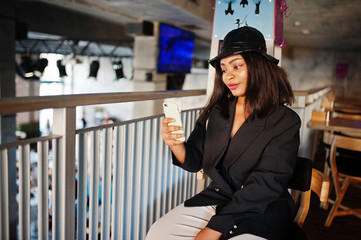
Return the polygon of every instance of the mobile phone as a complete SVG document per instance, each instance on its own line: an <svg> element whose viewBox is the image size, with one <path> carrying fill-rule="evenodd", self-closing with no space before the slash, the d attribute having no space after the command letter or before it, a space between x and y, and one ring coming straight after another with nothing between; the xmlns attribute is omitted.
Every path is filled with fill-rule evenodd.
<svg viewBox="0 0 361 240"><path fill-rule="evenodd" d="M168 124L170 125L180 126L183 128L179 109L177 104L172 102L163 102L163 108L166 118L174 118L175 120L176 121ZM176 140L185 142L185 137L183 137L176 139ZM180 131L175 131L172 133L183 133L184 135L184 131L182 130L178 130Z"/></svg>

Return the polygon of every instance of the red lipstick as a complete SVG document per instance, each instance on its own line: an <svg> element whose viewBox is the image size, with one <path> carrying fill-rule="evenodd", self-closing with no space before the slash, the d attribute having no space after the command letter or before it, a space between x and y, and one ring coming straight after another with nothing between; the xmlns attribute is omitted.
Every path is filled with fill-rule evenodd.
<svg viewBox="0 0 361 240"><path fill-rule="evenodd" d="M237 88L239 84L229 84L228 86L230 90L233 90Z"/></svg>

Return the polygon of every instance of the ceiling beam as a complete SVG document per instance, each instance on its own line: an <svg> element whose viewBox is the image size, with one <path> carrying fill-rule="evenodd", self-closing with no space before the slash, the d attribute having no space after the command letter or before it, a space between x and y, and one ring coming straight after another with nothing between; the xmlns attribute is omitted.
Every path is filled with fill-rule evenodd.
<svg viewBox="0 0 361 240"><path fill-rule="evenodd" d="M105 20L96 16L92 16L87 14L83 14L75 11L42 2L24 2L16 5L16 20L26 24L29 31L44 33L62 36L65 38L74 39L88 39L107 40L111 39L116 40L132 40L132 37L126 35L124 25Z"/></svg>

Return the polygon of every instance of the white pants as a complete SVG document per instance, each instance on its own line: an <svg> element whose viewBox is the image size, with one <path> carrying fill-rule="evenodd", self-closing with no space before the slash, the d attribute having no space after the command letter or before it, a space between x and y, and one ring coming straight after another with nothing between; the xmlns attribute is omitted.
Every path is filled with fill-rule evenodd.
<svg viewBox="0 0 361 240"><path fill-rule="evenodd" d="M211 206L197 207L185 207L183 203L166 214L155 222L151 227L146 236L146 240L193 240L198 233L207 225L209 220L215 213L215 208ZM265 238L260 237L250 234L244 234L231 238L233 240L260 240Z"/></svg>

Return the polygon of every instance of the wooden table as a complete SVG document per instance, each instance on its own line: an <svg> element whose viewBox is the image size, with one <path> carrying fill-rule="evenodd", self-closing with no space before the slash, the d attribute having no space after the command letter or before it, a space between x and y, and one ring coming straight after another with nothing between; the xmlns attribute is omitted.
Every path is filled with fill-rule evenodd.
<svg viewBox="0 0 361 240"><path fill-rule="evenodd" d="M332 109L325 109L327 110L349 114L354 114L361 115L361 107L351 106L341 106L343 107L335 105Z"/></svg>
<svg viewBox="0 0 361 240"><path fill-rule="evenodd" d="M360 137L361 139L361 120L357 120L340 118L330 118L328 122L324 121L316 121L312 120L308 122L307 126L312 129L317 130L324 130L336 132L342 132L343 134L355 137Z"/></svg>
<svg viewBox="0 0 361 240"><path fill-rule="evenodd" d="M357 114L361 114L361 100L358 98L352 98L340 97L336 97L334 101L333 107L333 111L337 111L347 113Z"/></svg>
<svg viewBox="0 0 361 240"><path fill-rule="evenodd" d="M343 105L348 106L352 106L361 107L361 98L349 97L338 97L340 96L336 97L334 101L335 103L340 105L341 106Z"/></svg>

